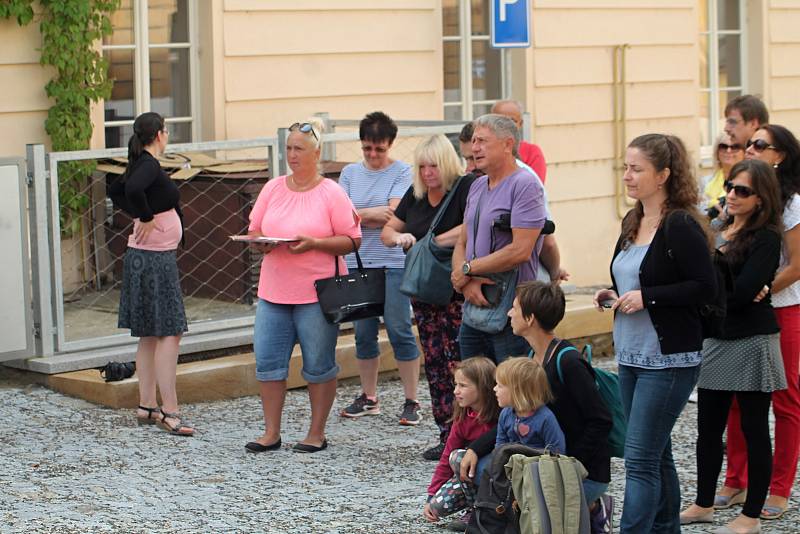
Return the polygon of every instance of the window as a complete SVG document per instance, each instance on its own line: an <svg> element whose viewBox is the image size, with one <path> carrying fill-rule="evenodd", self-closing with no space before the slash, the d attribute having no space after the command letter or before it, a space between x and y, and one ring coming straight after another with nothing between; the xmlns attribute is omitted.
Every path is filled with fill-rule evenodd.
<svg viewBox="0 0 800 534"><path fill-rule="evenodd" d="M507 50L494 49L490 45L490 11L489 0L442 0L443 42L444 102L444 119L449 120L468 120L488 112L496 101L507 98L510 91L510 81L506 64L509 62Z"/></svg>
<svg viewBox="0 0 800 534"><path fill-rule="evenodd" d="M197 60L195 0L122 0L120 7L111 17L113 33L104 39L102 47L104 55L109 62L109 75L114 81L111 97L104 104L105 134L106 148L126 146L136 116L147 111L155 111L164 116L169 126L170 142L189 142L197 138L198 127L196 98Z"/></svg>
<svg viewBox="0 0 800 534"><path fill-rule="evenodd" d="M730 100L746 92L746 81L743 74L747 72L745 66L746 47L744 30L745 0L700 0L699 4L700 42L700 126L702 153L704 159L710 157L712 146L719 133L723 131L725 107Z"/></svg>

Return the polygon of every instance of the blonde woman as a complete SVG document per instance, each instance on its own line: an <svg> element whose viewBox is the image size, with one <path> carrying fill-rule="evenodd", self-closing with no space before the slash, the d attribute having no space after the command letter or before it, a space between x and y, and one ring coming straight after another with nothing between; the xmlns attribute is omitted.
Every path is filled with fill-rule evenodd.
<svg viewBox="0 0 800 534"><path fill-rule="evenodd" d="M436 245L453 248L461 229L467 196L475 176L462 176L463 166L452 145L444 135L436 135L420 143L415 149L412 182L381 234L381 239L386 246L407 249L426 235L446 195L452 192L453 196L434 232ZM452 414L454 383L450 368L453 363L460 361L458 334L461 322L462 295L454 292L448 305L437 305L411 299L425 360L425 369L432 401L432 413L440 432L438 444L422 454L426 459L434 461L439 459L450 430Z"/></svg>
<svg viewBox="0 0 800 534"><path fill-rule="evenodd" d="M714 146L715 172L702 178L700 186L701 200L701 209L707 212L712 219L718 215L721 209L719 200L727 195L724 190L724 183L727 179L733 166L745 158L745 146L734 142L729 134L724 132L718 137Z"/></svg>

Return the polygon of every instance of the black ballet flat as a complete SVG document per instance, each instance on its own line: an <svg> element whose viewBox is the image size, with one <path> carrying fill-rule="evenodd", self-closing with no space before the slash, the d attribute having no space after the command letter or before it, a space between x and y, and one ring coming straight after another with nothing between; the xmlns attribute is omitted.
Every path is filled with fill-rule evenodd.
<svg viewBox="0 0 800 534"><path fill-rule="evenodd" d="M304 453L314 453L319 452L324 450L328 447L328 443L325 438L320 446L316 446L308 444L296 443L292 448L293 452Z"/></svg>
<svg viewBox="0 0 800 534"><path fill-rule="evenodd" d="M249 442L244 446L247 452L255 453L259 453L269 451L277 450L281 448L282 443L280 438L275 442L268 445L263 445L260 443L253 441L254 442Z"/></svg>

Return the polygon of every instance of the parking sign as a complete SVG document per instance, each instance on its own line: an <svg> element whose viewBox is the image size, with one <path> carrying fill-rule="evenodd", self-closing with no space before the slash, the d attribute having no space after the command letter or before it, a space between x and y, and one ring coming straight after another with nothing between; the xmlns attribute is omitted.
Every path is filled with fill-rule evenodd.
<svg viewBox="0 0 800 534"><path fill-rule="evenodd" d="M491 46L495 48L520 48L529 47L531 43L530 18L531 11L530 0L491 0Z"/></svg>

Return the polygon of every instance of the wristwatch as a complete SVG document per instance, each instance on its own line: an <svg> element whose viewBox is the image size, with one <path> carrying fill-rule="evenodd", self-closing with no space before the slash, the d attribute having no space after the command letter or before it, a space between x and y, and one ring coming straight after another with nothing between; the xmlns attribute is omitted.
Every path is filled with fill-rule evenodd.
<svg viewBox="0 0 800 534"><path fill-rule="evenodd" d="M471 270L471 266L469 262L465 261L462 265L462 273L465 275L469 275Z"/></svg>

